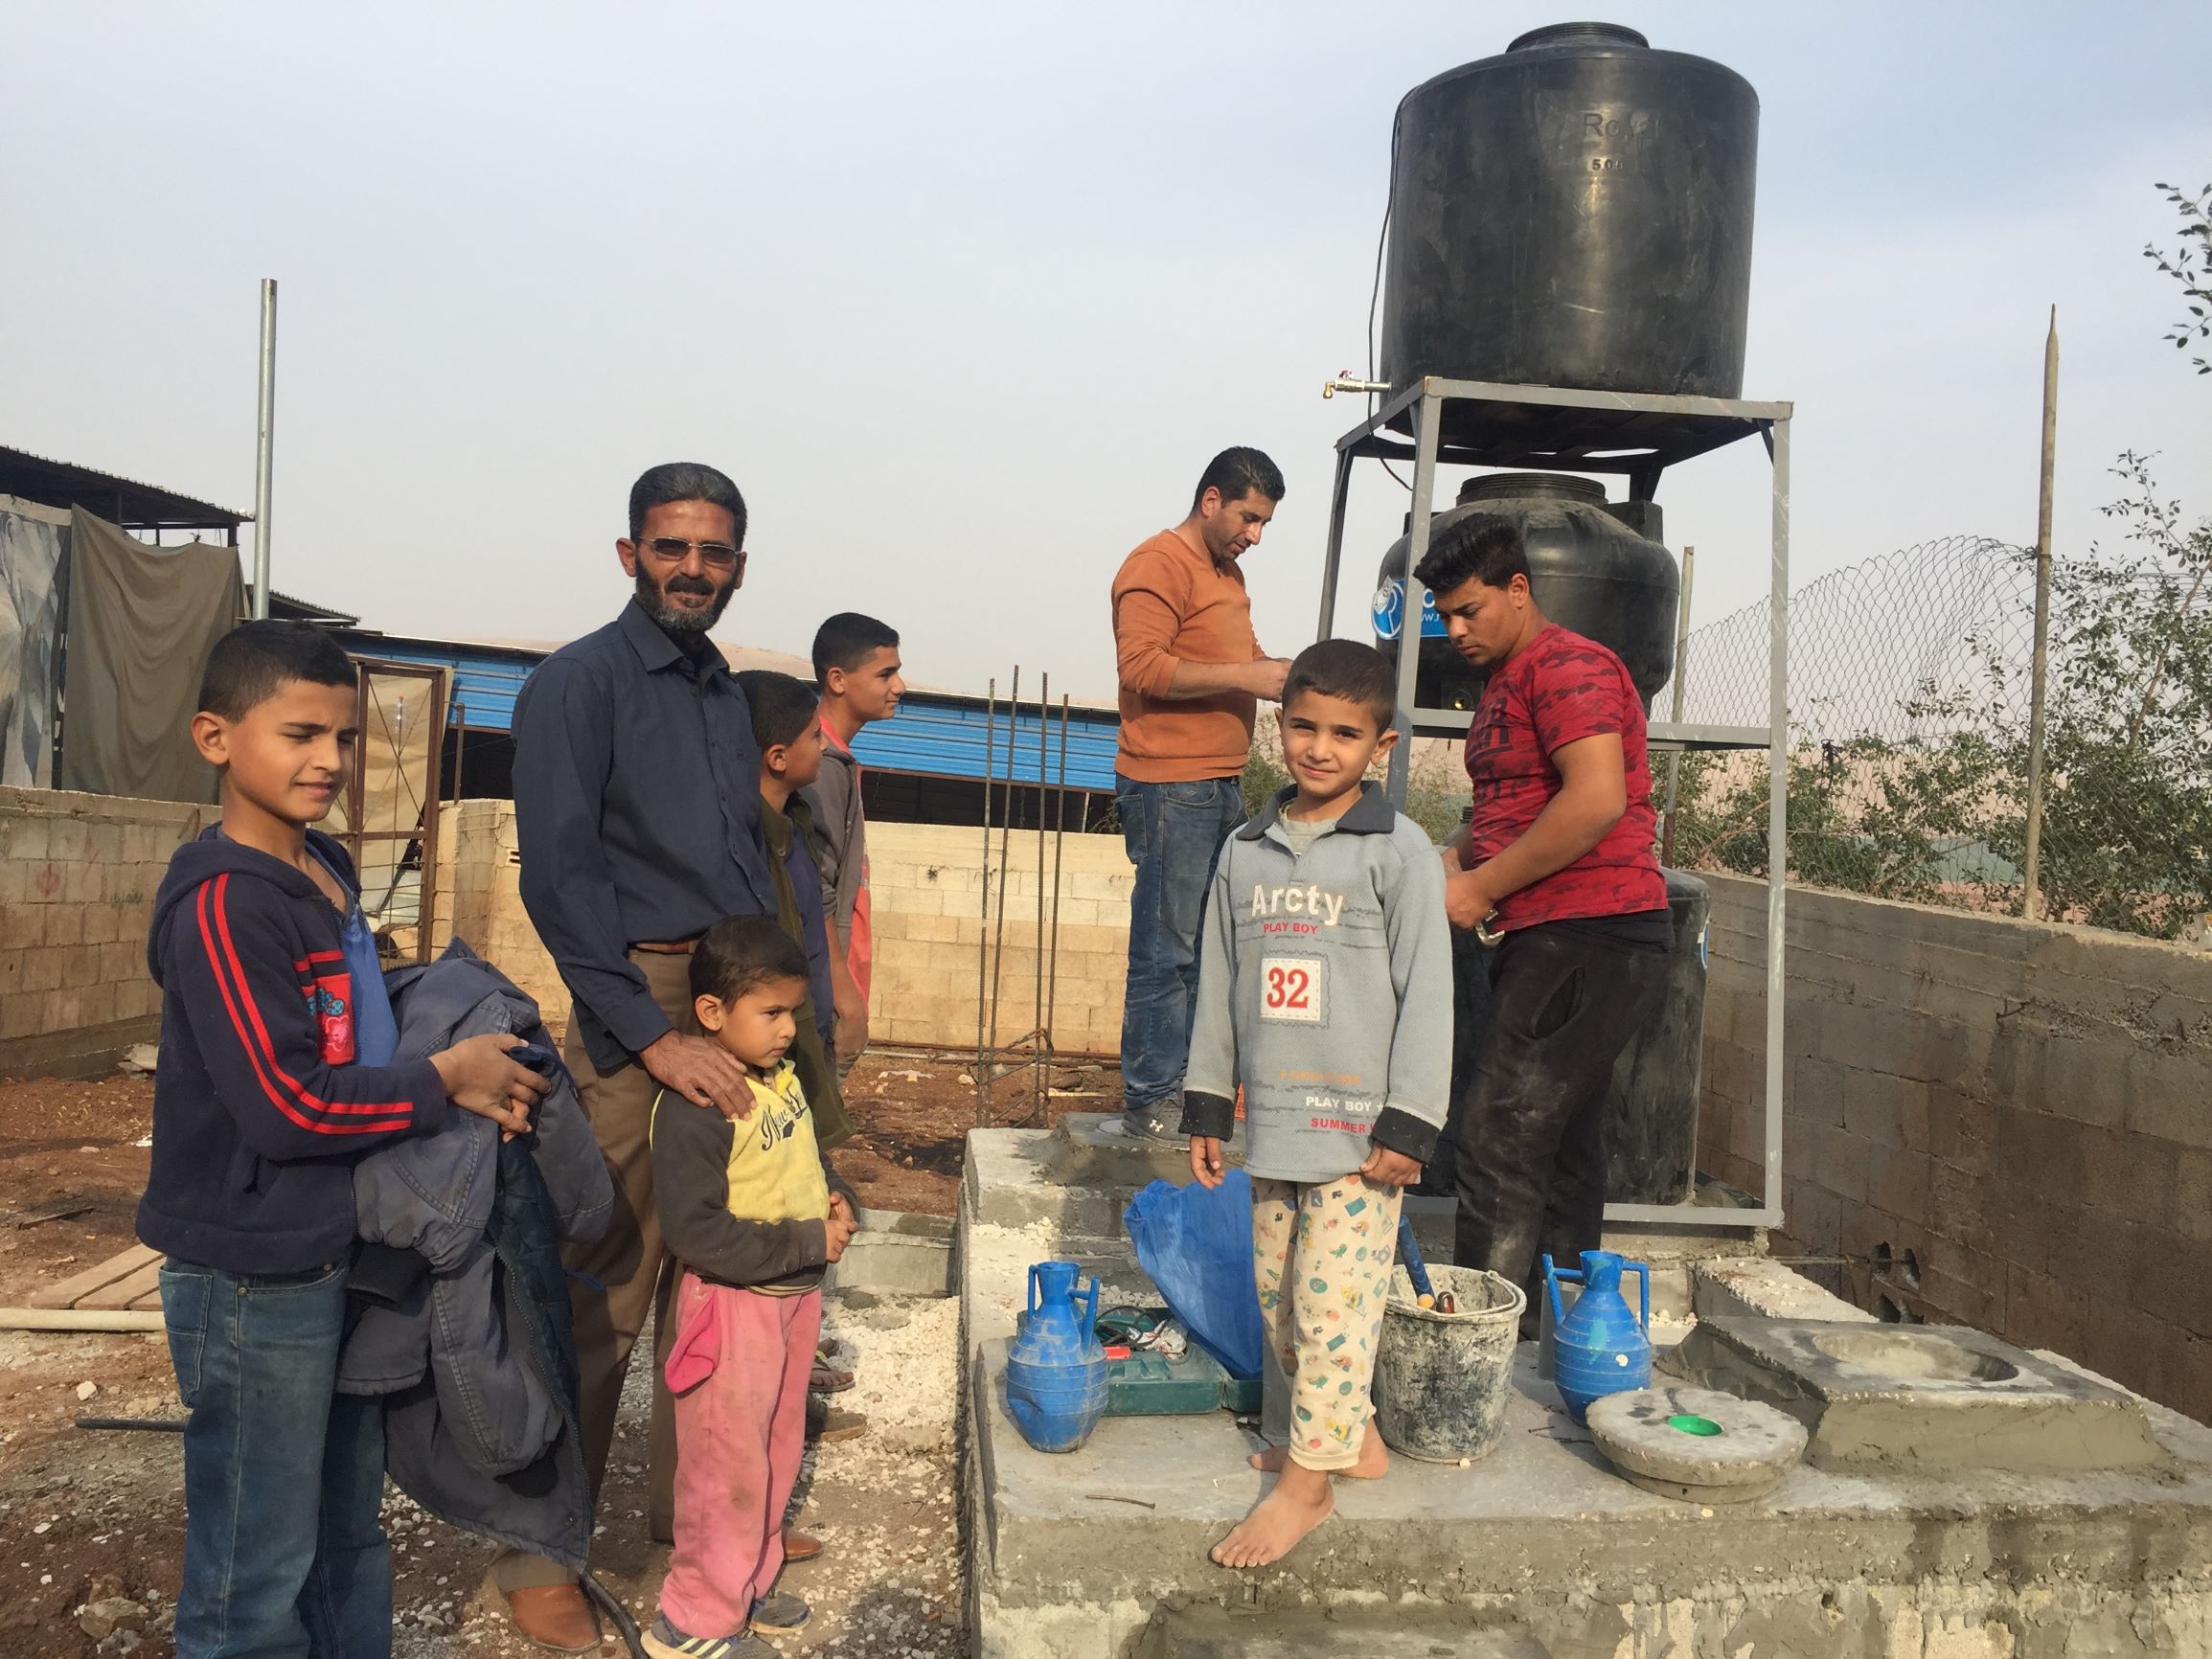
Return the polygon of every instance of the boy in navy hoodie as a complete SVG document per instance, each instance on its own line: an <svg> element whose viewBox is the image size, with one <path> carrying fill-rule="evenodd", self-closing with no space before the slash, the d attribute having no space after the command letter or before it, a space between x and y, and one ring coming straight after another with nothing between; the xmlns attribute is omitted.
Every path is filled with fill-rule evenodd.
<svg viewBox="0 0 2212 1659"><path fill-rule="evenodd" d="M347 852L309 825L326 815L349 771L355 728L356 669L329 635L306 625L259 620L228 633L210 653L191 731L199 753L221 774L222 823L178 849L157 896L148 963L164 990L149 1181L136 1217L138 1238L169 1258L159 1274L167 1336L188 1423L184 1439L187 1529L174 1636L178 1659L246 1653L378 1659L390 1653L392 1587L388 1546L377 1520L384 1482L381 1399L334 1392L354 1230L352 1163L399 1137L436 1132L458 1106L521 1133L546 1082L506 1055L519 1037L483 1034L417 1063L392 1064L397 1034Z"/></svg>

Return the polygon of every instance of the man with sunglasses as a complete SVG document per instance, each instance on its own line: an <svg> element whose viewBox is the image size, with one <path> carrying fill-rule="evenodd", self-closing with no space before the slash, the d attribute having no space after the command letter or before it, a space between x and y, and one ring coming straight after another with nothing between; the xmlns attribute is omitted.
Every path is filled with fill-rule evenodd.
<svg viewBox="0 0 2212 1659"><path fill-rule="evenodd" d="M751 1091L739 1062L697 1032L688 984L691 946L713 923L730 915L776 915L775 887L760 828L759 753L746 699L708 633L742 583L746 507L733 481L710 466L673 463L649 469L630 490L627 532L615 552L635 591L616 621L553 654L532 675L515 703L513 783L524 905L574 998L563 1053L616 1183L615 1217L602 1239L569 1252L584 1454L596 1497L603 1479L630 1353L649 1309L656 1315L648 1521L665 1538L673 1525L673 1420L664 1377L674 1271L655 1216L649 1139L655 1092L737 1117L751 1109ZM597 1647L598 1624L572 1572L537 1556L507 1554L491 1569L521 1631L543 1646L569 1652Z"/></svg>

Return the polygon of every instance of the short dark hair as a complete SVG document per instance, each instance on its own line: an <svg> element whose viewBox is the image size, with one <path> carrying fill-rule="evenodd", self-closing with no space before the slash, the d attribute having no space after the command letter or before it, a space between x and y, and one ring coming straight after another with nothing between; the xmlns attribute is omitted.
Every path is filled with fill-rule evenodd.
<svg viewBox="0 0 2212 1659"><path fill-rule="evenodd" d="M762 985L784 979L810 980L810 966L805 949L788 936L774 918L762 916L734 916L717 922L698 940L690 956L690 988L694 997L710 996L729 1005Z"/></svg>
<svg viewBox="0 0 2212 1659"><path fill-rule="evenodd" d="M198 694L198 709L235 722L292 681L352 689L359 683L356 665L328 632L308 623L264 619L246 622L223 636L212 649L204 669Z"/></svg>
<svg viewBox="0 0 2212 1659"><path fill-rule="evenodd" d="M1224 505L1233 503L1255 491L1277 503L1286 495L1285 480L1278 466L1261 450L1247 446L1233 446L1219 453L1207 464L1192 498L1192 511L1197 512L1208 489L1219 490Z"/></svg>
<svg viewBox="0 0 2212 1659"><path fill-rule="evenodd" d="M1431 592L1447 593L1472 580L1492 587L1505 587L1516 574L1528 579L1530 572L1525 546L1519 528L1511 521L1490 514L1476 513L1455 521L1439 533L1413 574Z"/></svg>
<svg viewBox="0 0 2212 1659"><path fill-rule="evenodd" d="M736 677L749 706L755 740L764 754L770 747L792 744L817 716L821 699L817 690L793 676L774 670L755 670L741 671Z"/></svg>
<svg viewBox="0 0 2212 1659"><path fill-rule="evenodd" d="M1326 639L1305 648L1293 662L1286 680L1280 706L1286 715L1300 693L1311 692L1361 704L1374 715L1379 732L1389 729L1396 716L1396 670L1390 661L1371 646L1352 640Z"/></svg>
<svg viewBox="0 0 2212 1659"><path fill-rule="evenodd" d="M742 548L747 527L747 510L741 494L730 477L711 466L694 463L667 463L649 468L633 485L628 503L628 531L631 541L642 537L647 515L652 508L680 501L701 501L730 511L734 522L733 534L736 544Z"/></svg>
<svg viewBox="0 0 2212 1659"><path fill-rule="evenodd" d="M881 621L860 613L846 612L831 616L819 626L813 642L811 653L815 673L826 689L827 672L832 668L853 671L876 649L899 647L900 634Z"/></svg>

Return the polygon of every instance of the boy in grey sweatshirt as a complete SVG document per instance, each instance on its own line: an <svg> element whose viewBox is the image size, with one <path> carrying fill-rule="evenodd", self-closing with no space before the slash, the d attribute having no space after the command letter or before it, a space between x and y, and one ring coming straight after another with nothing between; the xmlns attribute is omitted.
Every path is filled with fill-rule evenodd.
<svg viewBox="0 0 2212 1659"><path fill-rule="evenodd" d="M1223 846L1208 898L1182 1124L1196 1179L1211 1189L1224 1179L1220 1145L1232 1135L1240 1084L1250 1136L1255 1271L1262 1312L1292 1389L1290 1446L1252 1460L1282 1479L1211 1555L1222 1566L1252 1567L1279 1558L1332 1511L1331 1474L1380 1475L1388 1455L1370 1428L1372 1372L1395 1249L1402 1189L1418 1180L1447 1116L1452 1034L1451 948L1439 852L1364 773L1396 741L1394 670L1378 651L1353 641L1328 640L1308 648L1291 666L1282 701L1281 729L1292 785Z"/></svg>

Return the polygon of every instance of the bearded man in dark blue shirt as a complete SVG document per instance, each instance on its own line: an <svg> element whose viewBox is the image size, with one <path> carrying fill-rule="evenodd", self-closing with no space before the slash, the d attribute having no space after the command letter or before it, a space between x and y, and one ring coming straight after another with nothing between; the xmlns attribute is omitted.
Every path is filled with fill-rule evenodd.
<svg viewBox="0 0 2212 1659"><path fill-rule="evenodd" d="M571 1257L583 1446L595 1495L602 1482L631 1352L649 1308L656 1317L650 1499L654 1533L666 1537L673 1514L673 1426L663 1376L674 1272L655 1215L648 1136L655 1090L737 1117L750 1107L750 1091L738 1062L696 1031L687 981L691 943L724 916L776 914L775 890L760 826L759 756L743 693L708 634L743 580L746 507L733 481L710 466L672 463L646 471L630 492L627 534L615 549L636 591L616 621L553 654L532 675L515 704L513 779L524 905L574 998L563 1054L616 1183L615 1219L604 1239ZM596 1619L572 1575L541 1557L509 1554L492 1570L522 1632L548 1647L574 1651L597 1645Z"/></svg>

